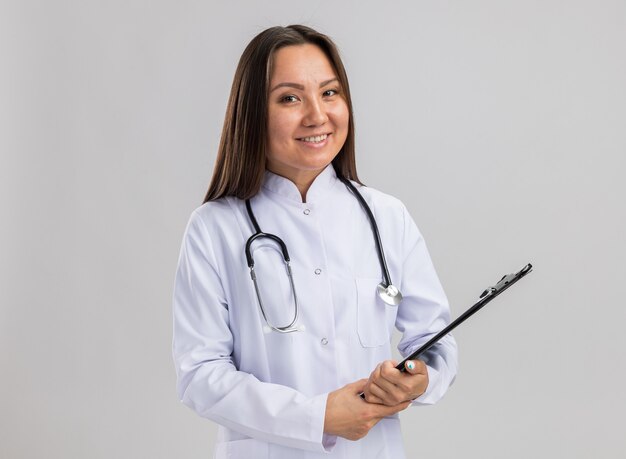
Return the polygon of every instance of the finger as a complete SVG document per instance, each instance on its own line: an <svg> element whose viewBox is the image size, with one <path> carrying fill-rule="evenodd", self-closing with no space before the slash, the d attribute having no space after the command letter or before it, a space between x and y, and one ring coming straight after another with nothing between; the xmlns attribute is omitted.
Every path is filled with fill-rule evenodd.
<svg viewBox="0 0 626 459"><path fill-rule="evenodd" d="M367 389L366 396L366 401L374 403L385 403L387 396L386 392L379 387L375 384L370 384Z"/></svg>
<svg viewBox="0 0 626 459"><path fill-rule="evenodd" d="M368 386L373 383L374 383L381 378L380 373L380 364L376 366L376 367L369 376L367 384Z"/></svg>
<svg viewBox="0 0 626 459"><path fill-rule="evenodd" d="M407 408L407 407L411 405L411 401L406 401L392 406L382 405L377 405L377 409L378 409L381 417L391 416L392 415Z"/></svg>
<svg viewBox="0 0 626 459"><path fill-rule="evenodd" d="M405 368L407 372L413 375L418 374L423 374L427 373L426 365L423 361L419 360L409 360L405 362Z"/></svg>
<svg viewBox="0 0 626 459"><path fill-rule="evenodd" d="M377 395L387 402L386 404L395 404L408 399L407 395L406 378L411 377L408 375L404 375L392 365L387 365L391 362L386 362L381 365L380 376L372 379L369 384L376 384L382 391L382 393Z"/></svg>
<svg viewBox="0 0 626 459"><path fill-rule="evenodd" d="M387 381L394 384L398 382L402 379L402 374L399 370L395 368L393 361L384 361L380 366L379 372L381 377Z"/></svg>
<svg viewBox="0 0 626 459"><path fill-rule="evenodd" d="M409 400L405 393L398 388L394 386L387 388L375 384L371 384L369 387L370 393L382 400L383 403L388 406L393 406L406 400Z"/></svg>
<svg viewBox="0 0 626 459"><path fill-rule="evenodd" d="M379 397L373 394L371 391L368 390L364 392L365 400L367 403L378 404L384 404L384 401Z"/></svg>
<svg viewBox="0 0 626 459"><path fill-rule="evenodd" d="M378 386L381 390L387 393L392 393L396 391L397 389L397 385L391 382L387 379L385 379L381 374L381 377L375 379L375 380L371 381L370 385L374 384L374 385Z"/></svg>
<svg viewBox="0 0 626 459"><path fill-rule="evenodd" d="M389 379L394 379L395 375L391 372L391 376L387 375L387 378L382 377L374 381L375 384L388 394L381 397L385 400L398 402L415 398L424 392L425 388L421 387L428 384L428 375L425 364L420 361L413 361L415 374L409 373L402 373L394 369L399 375L395 383L389 382ZM381 373L383 377L385 374L386 368L383 366Z"/></svg>
<svg viewBox="0 0 626 459"><path fill-rule="evenodd" d="M374 369L370 375L369 380L371 381L380 378L380 374L381 364L378 364L375 369Z"/></svg>

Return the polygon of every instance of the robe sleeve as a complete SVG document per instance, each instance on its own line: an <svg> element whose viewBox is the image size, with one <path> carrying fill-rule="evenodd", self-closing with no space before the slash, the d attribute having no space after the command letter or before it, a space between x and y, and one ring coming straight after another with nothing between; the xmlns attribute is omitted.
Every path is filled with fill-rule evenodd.
<svg viewBox="0 0 626 459"><path fill-rule="evenodd" d="M220 271L210 240L210 235L197 210L191 217L184 235L176 274L173 298L173 355L177 376L177 392L180 400L198 414L233 430L255 439L300 449L321 452L329 451L335 445L336 437L324 435L323 430L327 394L309 397L289 387L259 381L255 376L238 370L232 360L233 336L229 327L229 314Z"/></svg>
<svg viewBox="0 0 626 459"><path fill-rule="evenodd" d="M424 240L415 223L403 205L404 225L404 241L403 246L406 254L403 265L401 287L403 299L399 307L395 326L403 334L397 348L403 357L407 357L450 323L450 311L447 299L433 265ZM427 365L429 382L426 392L415 400L414 404L431 405L441 399L455 379L457 371L457 345L452 335L448 335L420 357Z"/></svg>

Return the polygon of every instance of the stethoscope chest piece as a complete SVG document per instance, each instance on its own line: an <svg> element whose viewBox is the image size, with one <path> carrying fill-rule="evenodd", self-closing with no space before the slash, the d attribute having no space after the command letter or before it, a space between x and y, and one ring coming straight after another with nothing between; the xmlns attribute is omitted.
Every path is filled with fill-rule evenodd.
<svg viewBox="0 0 626 459"><path fill-rule="evenodd" d="M402 295L398 288L391 284L386 287L383 281L377 287L378 294L381 299L387 304L393 306L398 306L402 300Z"/></svg>

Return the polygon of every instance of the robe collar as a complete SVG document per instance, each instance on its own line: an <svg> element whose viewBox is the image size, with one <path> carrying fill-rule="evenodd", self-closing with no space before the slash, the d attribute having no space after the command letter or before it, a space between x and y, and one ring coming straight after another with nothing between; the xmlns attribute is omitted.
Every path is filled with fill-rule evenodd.
<svg viewBox="0 0 626 459"><path fill-rule="evenodd" d="M296 185L291 180L266 170L262 187L267 190L289 199L302 203L301 195ZM322 199L338 181L334 167L331 162L314 180L307 193L306 198L306 203L313 203Z"/></svg>

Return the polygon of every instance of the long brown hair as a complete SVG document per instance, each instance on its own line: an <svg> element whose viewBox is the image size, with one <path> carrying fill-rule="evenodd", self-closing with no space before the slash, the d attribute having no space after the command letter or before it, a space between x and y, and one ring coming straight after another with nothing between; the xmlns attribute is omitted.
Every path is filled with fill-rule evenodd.
<svg viewBox="0 0 626 459"><path fill-rule="evenodd" d="M329 37L303 25L292 25L285 27L273 27L265 30L252 39L241 56L233 81L213 174L204 202L218 199L225 196L234 196L244 200L257 194L262 184L266 160L267 132L268 94L274 52L281 48L292 45L313 44L317 46L325 53L337 75L349 112L349 123L346 141L333 161L333 165L338 175L359 182L356 170L354 128L352 104L347 76L336 46Z"/></svg>

